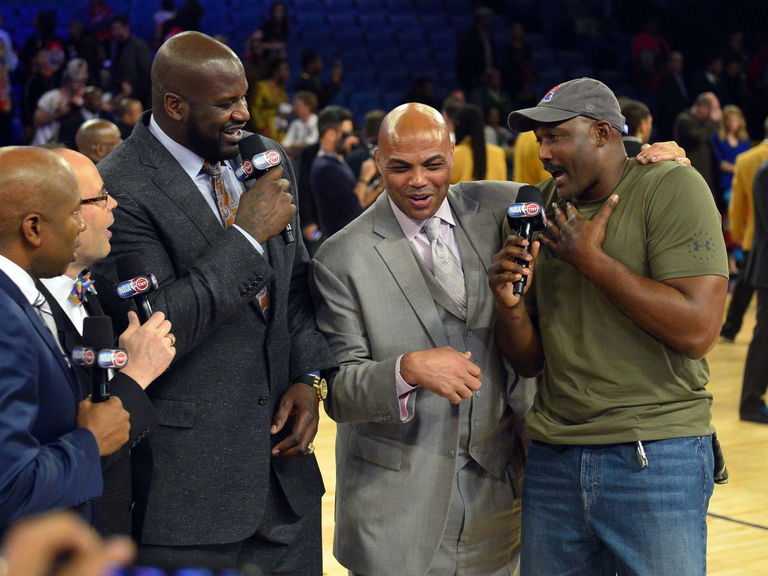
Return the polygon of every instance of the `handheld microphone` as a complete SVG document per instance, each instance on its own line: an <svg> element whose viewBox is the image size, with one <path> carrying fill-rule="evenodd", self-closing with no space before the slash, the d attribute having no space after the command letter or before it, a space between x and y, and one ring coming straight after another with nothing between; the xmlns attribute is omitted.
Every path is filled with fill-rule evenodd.
<svg viewBox="0 0 768 576"><path fill-rule="evenodd" d="M158 281L154 275L145 272L141 256L137 253L127 253L118 258L116 262L117 274L120 281L115 287L117 295L122 299L135 299L139 318L142 323L146 322L153 312L148 294L159 287Z"/></svg>
<svg viewBox="0 0 768 576"><path fill-rule="evenodd" d="M245 159L241 165L235 169L235 175L239 181L243 182L257 179L264 175L271 168L280 165L282 161L282 154L277 150L266 150L261 138L258 134L254 134L245 138L239 142L240 155ZM290 244L295 242L295 235L291 223L288 223L282 233L283 239L286 244Z"/></svg>
<svg viewBox="0 0 768 576"><path fill-rule="evenodd" d="M114 344L111 318L107 316L89 316L84 318L83 329L83 338L86 344L84 356L88 359L91 370L91 398L94 403L102 402L110 398L107 370L100 367L96 358L101 355L101 350L112 348ZM73 350L73 360L75 355Z"/></svg>
<svg viewBox="0 0 768 576"><path fill-rule="evenodd" d="M520 187L517 194L516 203L509 206L507 210L507 222L514 233L530 242L532 232L545 229L546 219L542 205L541 191L535 186L525 185ZM513 283L513 295L521 296L528 280L526 275ZM527 268L528 262L521 260L516 260L517 263Z"/></svg>

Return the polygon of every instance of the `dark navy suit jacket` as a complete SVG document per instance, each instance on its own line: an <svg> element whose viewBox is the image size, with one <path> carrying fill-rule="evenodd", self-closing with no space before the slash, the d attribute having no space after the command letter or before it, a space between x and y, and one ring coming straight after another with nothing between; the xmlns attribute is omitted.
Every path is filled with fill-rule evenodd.
<svg viewBox="0 0 768 576"><path fill-rule="evenodd" d="M20 290L4 273L0 271L0 403L0 532L14 519L52 509L80 506L85 516L90 517L90 506L81 506L102 493L102 476L97 443L90 430L76 427L77 406L81 396L75 372L63 357L50 333Z"/></svg>

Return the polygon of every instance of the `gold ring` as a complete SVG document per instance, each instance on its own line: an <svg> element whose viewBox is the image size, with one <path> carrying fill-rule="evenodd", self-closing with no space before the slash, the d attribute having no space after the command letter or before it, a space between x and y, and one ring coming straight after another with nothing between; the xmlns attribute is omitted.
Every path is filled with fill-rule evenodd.
<svg viewBox="0 0 768 576"><path fill-rule="evenodd" d="M315 449L314 444L312 443L310 443L307 448L307 453L310 454L314 453Z"/></svg>
<svg viewBox="0 0 768 576"><path fill-rule="evenodd" d="M175 346L176 340L176 339L175 335L171 332L168 332L165 337L169 339L171 343L171 346Z"/></svg>

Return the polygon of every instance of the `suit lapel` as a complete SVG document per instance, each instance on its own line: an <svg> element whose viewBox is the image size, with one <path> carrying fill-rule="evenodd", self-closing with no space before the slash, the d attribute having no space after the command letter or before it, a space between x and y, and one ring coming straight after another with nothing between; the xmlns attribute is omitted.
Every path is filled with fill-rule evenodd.
<svg viewBox="0 0 768 576"><path fill-rule="evenodd" d="M76 401L80 401L80 393L76 375L68 358L63 356L52 334L47 327L39 317L33 307L27 301L20 289L10 279L6 274L0 271L0 286L17 304L25 314L56 359L67 379Z"/></svg>
<svg viewBox="0 0 768 576"><path fill-rule="evenodd" d="M383 239L374 246L400 289L429 335L436 348L449 345L447 334L442 324L429 288L426 283L409 243L405 237L392 211L386 194L381 194L374 204L374 232Z"/></svg>
<svg viewBox="0 0 768 576"><path fill-rule="evenodd" d="M141 163L156 170L152 180L159 192L169 197L177 206L180 212L193 222L207 241L211 244L224 233L224 229L218 219L208 205L196 185L168 151L151 133L143 121L135 129L136 137L140 139L142 145L138 147ZM178 217L178 215L168 214L167 217ZM149 117L147 112L147 123Z"/></svg>

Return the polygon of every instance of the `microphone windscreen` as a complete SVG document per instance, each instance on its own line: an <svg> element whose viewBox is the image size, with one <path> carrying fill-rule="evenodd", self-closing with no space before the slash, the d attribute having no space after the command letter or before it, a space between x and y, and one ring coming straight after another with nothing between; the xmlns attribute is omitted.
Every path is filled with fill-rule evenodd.
<svg viewBox="0 0 768 576"><path fill-rule="evenodd" d="M141 276L146 276L147 272L144 267L143 261L141 255L135 251L131 253L127 253L117 258L115 264L117 272L118 278L121 281L129 280Z"/></svg>
<svg viewBox="0 0 768 576"><path fill-rule="evenodd" d="M255 155L266 151L266 148L261 138L258 134L253 134L241 140L238 145L243 161L252 159L251 158Z"/></svg>
<svg viewBox="0 0 768 576"><path fill-rule="evenodd" d="M531 202L541 204L542 202L542 196L541 191L538 187L531 185L523 185L518 190L515 203L522 203Z"/></svg>
<svg viewBox="0 0 768 576"><path fill-rule="evenodd" d="M83 339L86 345L97 350L113 347L114 343L112 320L110 316L88 316L83 319Z"/></svg>

